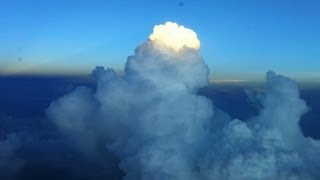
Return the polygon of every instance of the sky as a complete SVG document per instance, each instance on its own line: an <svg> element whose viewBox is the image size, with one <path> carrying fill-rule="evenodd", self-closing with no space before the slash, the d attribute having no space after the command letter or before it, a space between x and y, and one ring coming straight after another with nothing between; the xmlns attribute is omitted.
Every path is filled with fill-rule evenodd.
<svg viewBox="0 0 320 180"><path fill-rule="evenodd" d="M305 81L320 81L320 34L320 1L314 0L219 0L186 0L182 1L170 0L165 1L129 0L114 1L92 0L0 0L0 74L66 74L70 75L87 74L97 65L112 67L121 71L128 56L134 53L134 49L148 38L155 24L161 24L167 21L172 21L185 26L195 31L201 42L201 53L210 69L210 78L217 79L250 80L262 79L266 71L271 70L287 75L295 79Z"/></svg>

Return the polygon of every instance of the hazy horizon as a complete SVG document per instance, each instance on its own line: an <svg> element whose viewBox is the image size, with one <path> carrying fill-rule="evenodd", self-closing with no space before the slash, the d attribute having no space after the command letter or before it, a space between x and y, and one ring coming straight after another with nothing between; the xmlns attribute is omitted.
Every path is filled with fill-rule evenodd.
<svg viewBox="0 0 320 180"><path fill-rule="evenodd" d="M210 78L217 79L262 80L269 69L301 81L320 81L320 74L318 68L320 64L320 51L316 48L320 46L320 38L318 34L320 30L320 22L319 1L273 1L203 1L184 0L182 4L178 1L167 1L151 2L143 0L133 1L106 1L96 0L88 2L84 0L76 1L46 1L34 0L20 1L2 0L0 6L0 21L2 25L0 31L0 37L2 41L0 47L0 74L37 74L41 75L60 74L74 75L90 73L97 65L122 70L128 56L132 55L136 46L147 40L155 24L160 24L170 20L195 30L201 43L200 51L210 70Z"/></svg>

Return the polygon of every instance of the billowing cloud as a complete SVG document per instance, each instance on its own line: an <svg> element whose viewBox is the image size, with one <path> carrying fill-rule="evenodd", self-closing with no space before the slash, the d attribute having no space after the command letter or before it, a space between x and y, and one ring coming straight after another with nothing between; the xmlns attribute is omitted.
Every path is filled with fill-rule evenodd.
<svg viewBox="0 0 320 180"><path fill-rule="evenodd" d="M320 174L315 171L320 164L310 161L313 157L317 159L320 152L319 146L320 142L303 137L299 127L298 122L303 114L307 111L307 107L304 101L300 99L298 88L295 82L290 79L270 71L267 73L266 86L266 91L262 99L260 99L263 106L258 116L251 118L245 122L236 119L226 123L221 130L216 131L215 140L207 154L202 159L200 164L202 168L205 179L288 179L319 179ZM307 152L312 151L313 153Z"/></svg>
<svg viewBox="0 0 320 180"><path fill-rule="evenodd" d="M154 27L153 32L149 37L149 41L150 40L158 46L175 49L173 50L178 51L179 51L185 47L191 48L197 50L200 48L200 42L197 37L197 35L194 31L176 23L172 22L166 22L165 24L157 25Z"/></svg>
<svg viewBox="0 0 320 180"><path fill-rule="evenodd" d="M53 102L47 110L48 115L59 129L67 136L86 154L96 157L101 160L100 151L112 151L119 159L119 166L126 174L124 179L278 179L320 179L320 173L316 170L319 168L320 142L303 136L298 125L300 118L307 110L306 104L300 97L297 86L294 81L271 71L267 73L265 94L260 95L258 101L263 105L258 115L247 120L232 119L224 112L213 106L212 102L205 97L198 95L197 91L208 84L208 68L200 55L197 47L179 46L179 52L164 51L162 41L170 41L177 37L179 41L183 39L175 33L186 29L173 23L156 26L151 39L136 48L134 55L128 57L124 75L120 76L112 69L97 67L92 74L97 80L97 89L93 90L85 87L79 87L73 92ZM188 45L190 41L180 41L184 45ZM168 46L174 48L170 42Z"/></svg>

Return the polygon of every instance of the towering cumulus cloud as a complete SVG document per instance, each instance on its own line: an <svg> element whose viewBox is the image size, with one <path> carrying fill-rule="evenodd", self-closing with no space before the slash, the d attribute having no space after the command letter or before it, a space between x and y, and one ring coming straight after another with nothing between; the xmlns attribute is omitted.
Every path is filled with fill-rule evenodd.
<svg viewBox="0 0 320 180"><path fill-rule="evenodd" d="M126 174L124 179L274 179L320 179L320 174L317 170L320 166L317 160L320 154L320 142L310 139L304 138L298 126L299 119L307 110L305 102L300 99L298 89L295 83L289 79L271 72L267 73L266 92L261 100L264 107L258 115L248 120L231 120L228 115L212 105L211 100L197 94L198 89L208 84L208 68L199 53L200 42L195 32L170 21L162 25L155 26L154 31L150 36L149 40L136 48L134 55L128 57L123 77L119 75L112 69L97 68L91 73L97 80L97 87L95 91L85 87L79 87L73 92L52 103L47 111L48 115L62 132L84 153L98 161L103 161L100 151L110 151L119 158L119 166Z"/></svg>

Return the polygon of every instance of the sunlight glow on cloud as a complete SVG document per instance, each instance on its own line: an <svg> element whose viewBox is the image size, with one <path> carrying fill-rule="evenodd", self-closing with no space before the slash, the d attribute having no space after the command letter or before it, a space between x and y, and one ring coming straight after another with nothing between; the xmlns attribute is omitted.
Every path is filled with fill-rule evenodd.
<svg viewBox="0 0 320 180"><path fill-rule="evenodd" d="M149 40L150 40L156 44L159 45L174 49L177 52L181 50L184 47L193 48L191 49L199 50L200 46L200 42L198 38L196 33L190 29L186 28L183 26L173 22L168 21L164 24L154 26L153 33L149 36Z"/></svg>

